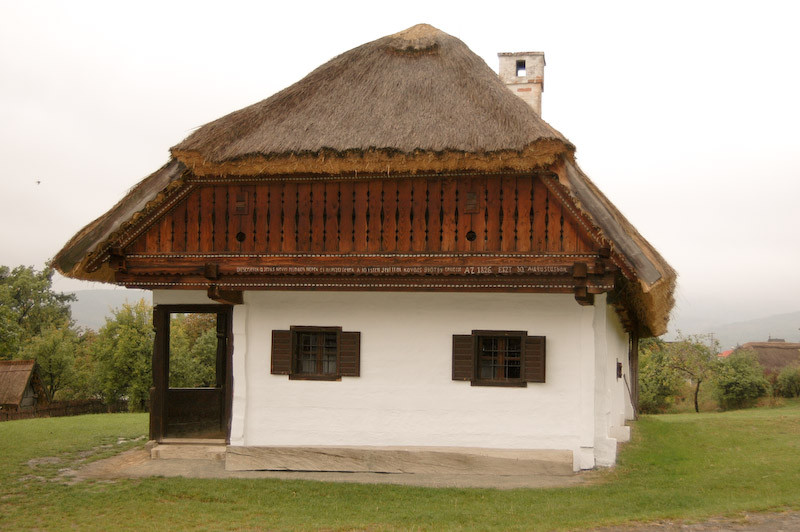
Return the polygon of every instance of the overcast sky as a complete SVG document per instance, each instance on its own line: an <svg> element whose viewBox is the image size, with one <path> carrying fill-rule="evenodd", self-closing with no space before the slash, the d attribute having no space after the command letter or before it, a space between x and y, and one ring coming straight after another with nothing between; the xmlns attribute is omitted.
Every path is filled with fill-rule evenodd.
<svg viewBox="0 0 800 532"><path fill-rule="evenodd" d="M296 81L328 59L358 45L425 21L459 38L496 70L498 52L545 51L546 62L542 117L576 144L579 165L680 274L672 329L691 323L720 323L800 310L800 70L798 66L800 3L790 1L552 2L290 2L32 2L0 1L0 264L43 266L75 232L116 203L130 187L168 161L168 150L200 125L266 97ZM58 278L54 286L62 291L104 286Z"/></svg>

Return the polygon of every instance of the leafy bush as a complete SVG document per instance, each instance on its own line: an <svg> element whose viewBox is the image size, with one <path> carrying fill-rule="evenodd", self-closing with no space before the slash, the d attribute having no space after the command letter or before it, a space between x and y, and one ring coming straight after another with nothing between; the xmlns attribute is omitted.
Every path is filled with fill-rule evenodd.
<svg viewBox="0 0 800 532"><path fill-rule="evenodd" d="M775 387L775 390L777 394L783 397L800 397L800 366L790 366L785 368L778 374Z"/></svg>
<svg viewBox="0 0 800 532"><path fill-rule="evenodd" d="M639 410L643 413L660 413L666 411L673 403L683 387L684 381L676 370L672 368L668 362L668 354L662 341L655 338L643 340L640 345L639 370Z"/></svg>
<svg viewBox="0 0 800 532"><path fill-rule="evenodd" d="M726 359L720 363L715 380L715 395L722 409L726 409L747 407L753 405L757 399L767 394L771 388L764 374L763 369L759 363L754 352L750 350L737 350Z"/></svg>

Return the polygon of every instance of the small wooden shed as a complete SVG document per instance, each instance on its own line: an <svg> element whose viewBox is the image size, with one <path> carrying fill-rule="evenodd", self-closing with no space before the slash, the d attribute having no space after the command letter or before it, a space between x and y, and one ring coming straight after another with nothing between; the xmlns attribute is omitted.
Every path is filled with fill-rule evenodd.
<svg viewBox="0 0 800 532"><path fill-rule="evenodd" d="M31 411L49 405L49 396L39 374L37 365L35 360L0 360L0 410L11 412Z"/></svg>
<svg viewBox="0 0 800 532"><path fill-rule="evenodd" d="M626 439L636 400L638 337L666 332L676 273L575 164L574 146L504 85L493 70L456 38L423 23L340 54L282 92L203 126L172 149L170 162L145 179L107 213L82 229L58 254L53 263L65 276L154 290L156 341L150 435L155 439L206 437L228 442L228 467L327 467L291 460L286 449L428 449L568 452L576 469L614 463L617 441ZM170 385L170 321L183 313L211 313L217 324L217 385L193 390ZM266 463L247 462L265 449L275 451Z"/></svg>

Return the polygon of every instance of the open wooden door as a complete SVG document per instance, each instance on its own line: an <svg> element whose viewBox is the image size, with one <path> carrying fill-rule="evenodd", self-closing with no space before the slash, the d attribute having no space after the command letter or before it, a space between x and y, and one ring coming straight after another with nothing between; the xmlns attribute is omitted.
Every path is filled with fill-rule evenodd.
<svg viewBox="0 0 800 532"><path fill-rule="evenodd" d="M232 390L231 366L232 346L232 307L228 305L157 305L154 309L155 343L153 357L153 386L151 394L150 438L159 442L165 439L229 439Z"/></svg>

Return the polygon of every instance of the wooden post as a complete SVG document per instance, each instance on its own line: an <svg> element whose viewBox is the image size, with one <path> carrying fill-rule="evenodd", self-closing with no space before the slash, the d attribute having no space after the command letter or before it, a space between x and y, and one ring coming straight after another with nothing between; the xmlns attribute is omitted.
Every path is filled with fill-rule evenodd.
<svg viewBox="0 0 800 532"><path fill-rule="evenodd" d="M164 435L164 421L166 392L168 385L168 370L167 366L169 343L169 313L157 305L153 312L153 322L155 334L152 362L152 368L153 384L150 395L150 440L160 441Z"/></svg>
<svg viewBox="0 0 800 532"><path fill-rule="evenodd" d="M630 343L629 348L629 364L631 401L633 406L634 415L634 419L638 419L639 403L639 324L634 319L634 326L629 336Z"/></svg>

